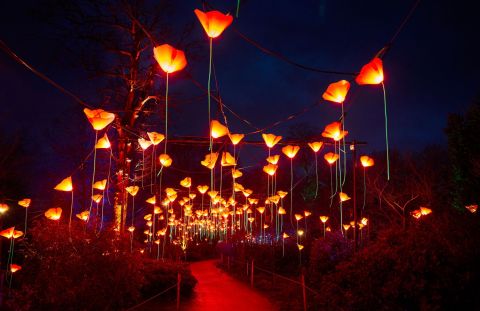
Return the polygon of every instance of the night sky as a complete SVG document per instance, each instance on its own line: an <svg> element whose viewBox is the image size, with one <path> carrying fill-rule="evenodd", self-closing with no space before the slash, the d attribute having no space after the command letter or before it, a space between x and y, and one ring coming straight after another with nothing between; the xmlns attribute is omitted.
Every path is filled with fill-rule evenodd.
<svg viewBox="0 0 480 311"><path fill-rule="evenodd" d="M448 113L462 113L479 92L480 55L477 40L480 27L473 4L447 1L424 0L420 5L384 59L385 78L389 107L391 148L402 150L419 150L428 144L445 144L444 130ZM390 39L414 2L404 0L346 1L310 0L296 1L276 0L272 1L242 1L239 19L234 20L233 26L265 47L278 52L299 63L313 67L337 71L358 72ZM328 84L347 77L305 71L263 53L243 40L230 28L214 43L214 58L221 94L225 104L261 128L313 104L319 102ZM52 87L0 52L0 129L8 136L19 134L37 164L68 162L58 151L46 146L45 141L51 139L51 131L68 132L72 141L79 141L89 125L84 117L81 106ZM87 101L95 98L96 85L79 68L70 68L57 58L64 53L50 34L51 29L30 14L41 1L3 1L0 5L0 37L20 56L51 78ZM359 87L352 84L351 97L347 101L347 125L351 138L367 141L370 151L384 149L383 118L383 99L380 87ZM205 136L207 131L206 97L197 101L177 107L171 111L171 134L176 135ZM298 118L269 131L285 135L289 127L296 124L307 123L321 130L327 124L337 119L340 112L338 106L324 102ZM208 68L208 42L199 23L192 33L192 39L205 40L203 59L189 62L188 71L206 87ZM197 22L193 10L201 7L201 1L184 1L174 4L170 19L173 27L179 29L186 23ZM171 93L187 93L192 98L202 93L186 79L172 79ZM248 132L252 129L230 116L229 123L232 132ZM234 7L236 1L210 1L224 12ZM70 55L64 54L62 58L68 59Z"/></svg>

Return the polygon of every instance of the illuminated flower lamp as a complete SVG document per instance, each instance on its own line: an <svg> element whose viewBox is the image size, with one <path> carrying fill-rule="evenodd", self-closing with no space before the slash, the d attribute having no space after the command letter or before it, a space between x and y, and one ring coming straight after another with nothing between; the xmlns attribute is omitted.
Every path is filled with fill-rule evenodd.
<svg viewBox="0 0 480 311"><path fill-rule="evenodd" d="M4 203L0 203L0 215L4 214L5 213L9 210L9 206L8 205Z"/></svg>
<svg viewBox="0 0 480 311"><path fill-rule="evenodd" d="M432 213L432 210L430 208L424 207L420 207L420 208L411 212L411 214L414 218L418 219L424 216L428 215Z"/></svg>
<svg viewBox="0 0 480 311"><path fill-rule="evenodd" d="M335 170L336 172L336 176L335 191L334 193L333 186L333 175L332 171L333 164L335 164L338 160L340 156L338 156L340 155L335 153L329 152L324 155L324 158L329 165L330 169L330 178L331 192L330 199L331 197L330 207L332 207L333 202L333 198L335 195L337 191L337 183L338 185L337 178L337 170Z"/></svg>
<svg viewBox="0 0 480 311"><path fill-rule="evenodd" d="M22 268L22 267L16 264L10 264L10 272L13 273L14 273L21 270Z"/></svg>
<svg viewBox="0 0 480 311"><path fill-rule="evenodd" d="M154 205L156 204L156 200L155 196L153 196L149 198L145 201L148 203Z"/></svg>
<svg viewBox="0 0 480 311"><path fill-rule="evenodd" d="M200 193L202 197L201 202L201 208L203 212L204 202L204 194L208 191L209 187L208 185L198 185L197 188L198 192Z"/></svg>
<svg viewBox="0 0 480 311"><path fill-rule="evenodd" d="M91 110L85 107L84 111L85 115L95 131L94 153L93 160L92 183L91 196L93 196L93 183L95 179L96 167L96 157L97 149L98 131L105 129L105 128L115 120L115 114L106 111L102 109ZM73 213L71 211L69 225L69 229L70 231L71 218ZM90 212L92 207L93 202L90 200ZM106 144L104 139L102 144ZM73 205L73 198L72 203Z"/></svg>
<svg viewBox="0 0 480 311"><path fill-rule="evenodd" d="M85 211L84 211L78 214L76 214L76 217L85 222L87 222L89 217L89 211L87 210Z"/></svg>
<svg viewBox="0 0 480 311"><path fill-rule="evenodd" d="M362 210L364 210L366 203L366 168L374 166L374 159L368 156L365 155L360 157L360 161L363 168L363 191L364 189L363 198L363 203Z"/></svg>
<svg viewBox="0 0 480 311"><path fill-rule="evenodd" d="M232 178L235 179L239 178L243 176L243 174L240 170L234 169L232 169Z"/></svg>
<svg viewBox="0 0 480 311"><path fill-rule="evenodd" d="M297 231L298 233L299 227L299 221L304 217L300 214L295 214L294 216L296 220L296 225ZM297 242L298 244L299 242L299 237L297 233Z"/></svg>
<svg viewBox="0 0 480 311"><path fill-rule="evenodd" d="M347 235L348 230L352 227L351 226L350 224L343 224L343 228L345 232L345 236L346 240L348 238Z"/></svg>
<svg viewBox="0 0 480 311"><path fill-rule="evenodd" d="M365 217L364 216L361 220L361 224L363 224L365 226L369 225L368 224L368 219Z"/></svg>
<svg viewBox="0 0 480 311"><path fill-rule="evenodd" d="M324 137L333 139L335 142L339 141L345 137L348 133L348 131L346 131L342 130L342 125L341 123L336 121L331 123L327 125L322 133L323 138Z"/></svg>
<svg viewBox="0 0 480 311"><path fill-rule="evenodd" d="M184 178L184 179L180 181L180 185L183 187L188 188L190 188L192 184L192 181L190 177L188 177Z"/></svg>
<svg viewBox="0 0 480 311"><path fill-rule="evenodd" d="M278 164L280 157L280 155L271 155L266 158L266 161L271 164L276 165Z"/></svg>
<svg viewBox="0 0 480 311"><path fill-rule="evenodd" d="M202 163L201 164L211 170L213 169L215 165L218 158L219 153L210 153L206 155L204 160L200 162Z"/></svg>
<svg viewBox="0 0 480 311"><path fill-rule="evenodd" d="M23 236L24 233L15 229L14 227L10 227L10 228L0 231L0 236L4 237L8 239L16 239L22 236Z"/></svg>
<svg viewBox="0 0 480 311"><path fill-rule="evenodd" d="M142 188L144 184L144 178L145 160L145 150L147 150L152 144L152 142L143 138L139 138L138 141L138 143L140 147L142 150Z"/></svg>
<svg viewBox="0 0 480 311"><path fill-rule="evenodd" d="M14 240L22 236L23 236L24 233L15 229L14 227L10 227L10 228L0 231L0 236L10 240L9 255L7 261L7 266L11 263L13 259L14 249Z"/></svg>
<svg viewBox="0 0 480 311"><path fill-rule="evenodd" d="M424 216L428 215L432 213L432 210L430 208L424 207L420 207L420 211L422 216Z"/></svg>
<svg viewBox="0 0 480 311"><path fill-rule="evenodd" d="M88 120L91 124L94 130L98 131L102 130L115 120L115 115L102 109L99 109L91 110L85 107L84 112Z"/></svg>
<svg viewBox="0 0 480 311"><path fill-rule="evenodd" d="M285 253L285 239L289 238L289 236L285 231L282 236L282 257L284 257Z"/></svg>
<svg viewBox="0 0 480 311"><path fill-rule="evenodd" d="M227 15L217 11L204 12L195 8L194 12L200 22L206 33L209 38L209 45L210 49L208 81L207 87L208 105L208 109L209 125L211 116L210 107L211 97L210 93L211 85L212 57L213 51L213 38L219 37L222 33L233 21L233 16Z"/></svg>
<svg viewBox="0 0 480 311"><path fill-rule="evenodd" d="M232 134L230 133L228 134L231 141L235 149L235 146L239 144L244 137L246 135L242 134Z"/></svg>
<svg viewBox="0 0 480 311"><path fill-rule="evenodd" d="M472 214L476 212L478 208L478 205L474 204L469 205L465 206L466 209L472 213Z"/></svg>
<svg viewBox="0 0 480 311"><path fill-rule="evenodd" d="M111 144L106 133L105 132L104 136L97 140L97 142L95 146L96 149L109 149L110 153L109 160L108 174L108 178L105 181L110 179L111 161L111 160L113 156L111 148ZM102 189L98 189L104 191L106 186L106 182L105 184L105 187ZM95 189L95 182L92 186L93 189ZM103 213L103 201L102 203L102 215Z"/></svg>
<svg viewBox="0 0 480 311"><path fill-rule="evenodd" d="M64 179L58 184L54 187L54 190L67 192L71 192L71 202L70 211L69 226L69 230L70 232L71 225L71 221L73 213L73 187L72 180L71 176ZM94 183L92 178L92 196L93 194L93 183ZM91 210L92 204L91 206L90 204L90 212Z"/></svg>
<svg viewBox="0 0 480 311"><path fill-rule="evenodd" d="M153 54L154 52L154 57L157 62L162 70L166 73L166 84L165 107L165 144L164 153L167 153L168 129L168 102L169 80L169 74L174 72L179 71L185 68L187 64L186 58L184 52L173 47L167 44L164 44L159 46L154 47Z"/></svg>
<svg viewBox="0 0 480 311"><path fill-rule="evenodd" d="M97 181L93 184L93 188L99 190L103 191L104 190L105 190L107 182L107 179L102 179L104 180Z"/></svg>
<svg viewBox="0 0 480 311"><path fill-rule="evenodd" d="M300 149L300 148L301 147L297 146L288 145L282 148L282 152L289 158L290 158L290 164L291 168L290 173L291 173L290 184L290 216L292 216L293 204L293 159L296 155Z"/></svg>
<svg viewBox="0 0 480 311"><path fill-rule="evenodd" d="M236 164L235 158L228 152L223 152L222 155L221 162L221 166L235 166Z"/></svg>
<svg viewBox="0 0 480 311"><path fill-rule="evenodd" d="M265 207L257 207L257 210L260 214L260 219L261 217L260 224L260 242L262 242L264 237L264 231L265 231L263 227L263 215L265 211ZM263 228L263 232L262 233L262 228Z"/></svg>
<svg viewBox="0 0 480 311"><path fill-rule="evenodd" d="M161 154L159 157L160 165L161 163L162 167L167 167L171 166L171 165L173 161L171 157L167 154Z"/></svg>
<svg viewBox="0 0 480 311"><path fill-rule="evenodd" d="M325 233L326 229L325 227L327 220L328 222L329 217L327 216L321 216L319 217L321 222L323 223L324 231L324 239L325 237Z"/></svg>
<svg viewBox="0 0 480 311"><path fill-rule="evenodd" d="M266 145L269 149L269 157L270 155L270 149L274 147L282 138L282 136L277 136L273 134L262 134L262 137Z"/></svg>
<svg viewBox="0 0 480 311"><path fill-rule="evenodd" d="M333 83L331 83L327 88L327 90L323 93L322 98L325 100L343 105L344 102L348 92L350 88L350 84L347 80L343 80Z"/></svg>
<svg viewBox="0 0 480 311"><path fill-rule="evenodd" d="M139 190L139 187L134 185L132 186L127 186L125 189L130 196L132 196L132 215L131 219L132 227L134 224L134 217L135 205L134 207L135 201L135 197L137 194Z"/></svg>
<svg viewBox="0 0 480 311"><path fill-rule="evenodd" d="M271 162L275 162L275 158L270 158L271 153L271 149L282 139L282 136L277 136L273 134L268 134L262 133L262 137L265 143L268 148L268 156L267 161L271 164L277 165L276 164ZM267 198L270 194L270 179L267 175ZM275 179L272 174L271 177L272 175L272 186L274 183ZM269 158L272 161L268 161Z"/></svg>
<svg viewBox="0 0 480 311"><path fill-rule="evenodd" d="M422 216L421 211L422 210L419 209L412 211L411 214L414 218L418 219Z"/></svg>
<svg viewBox="0 0 480 311"><path fill-rule="evenodd" d="M218 121L216 120L212 120L210 123L210 132L211 138L215 139L220 138L224 136L228 135L229 132L227 127L222 124Z"/></svg>
<svg viewBox="0 0 480 311"><path fill-rule="evenodd" d="M323 138L324 137L333 139L334 143L335 152L337 152L337 141L338 143L338 153L341 159L341 154L344 153L345 155L345 145L343 151L340 146L340 142L349 132L342 129L342 123L338 122L334 122L327 125L322 133ZM336 173L336 189L339 184L341 189L345 181L346 177L346 156L344 156L343 160L344 172L342 181L342 167L340 164L335 166L338 167L338 171L340 179L338 182L337 170ZM342 162L340 158L340 163Z"/></svg>
<svg viewBox="0 0 480 311"><path fill-rule="evenodd" d="M278 170L278 165L270 164L263 166L263 171L269 175L270 176L274 176L276 172L277 168Z"/></svg>
<svg viewBox="0 0 480 311"><path fill-rule="evenodd" d="M323 146L323 142L310 142L312 143L308 143L309 147L311 148L314 153L315 157L315 163L316 181L316 185L315 198L317 197L318 193L319 180L318 173L318 159L317 155Z"/></svg>
<svg viewBox="0 0 480 311"><path fill-rule="evenodd" d="M92 196L92 200L96 203L98 204L101 200L103 196L100 194L94 194L96 195Z"/></svg>
<svg viewBox="0 0 480 311"><path fill-rule="evenodd" d="M305 234L307 234L308 228L307 223L307 219L310 215L311 216L312 213L309 211L304 211L305 227Z"/></svg>
<svg viewBox="0 0 480 311"><path fill-rule="evenodd" d="M283 207L283 200L288 193L288 192L280 190L279 191L278 189L277 194L280 198L280 205L282 205L278 208L277 215L279 219L278 221L277 219L278 227L278 234L283 231L283 215L287 214L286 213L286 211Z"/></svg>
<svg viewBox="0 0 480 311"><path fill-rule="evenodd" d="M18 205L21 206L25 208L25 235L27 232L27 226L28 212L28 208L29 208L31 203L31 199L27 198L18 201Z"/></svg>
<svg viewBox="0 0 480 311"><path fill-rule="evenodd" d="M104 136L97 140L97 144L96 142L95 147L97 149L109 149L111 146L111 144L106 133L105 132Z"/></svg>
<svg viewBox="0 0 480 311"><path fill-rule="evenodd" d="M152 161L151 165L150 180L151 187L150 188L152 194L153 192L153 188L156 184L156 177L155 177L157 173L155 158L156 158L156 146L160 144L161 142L165 140L165 135L154 131L152 132L147 132L147 136L148 136L153 146L152 156L151 157ZM163 165L162 164L162 168L167 166ZM163 153L166 154L166 152Z"/></svg>
<svg viewBox="0 0 480 311"><path fill-rule="evenodd" d="M345 125L344 102L350 87L350 83L346 80L342 80L337 82L330 84L325 92L322 97L326 100L334 103L341 104L341 125L342 131L344 131ZM345 135L340 139L343 139L343 148L345 151ZM346 163L344 159L344 167L346 167Z"/></svg>
<svg viewBox="0 0 480 311"><path fill-rule="evenodd" d="M151 143L155 146L161 143L165 139L165 135L164 135L160 133L154 132L147 132L147 134L149 138Z"/></svg>
<svg viewBox="0 0 480 311"><path fill-rule="evenodd" d="M386 94L384 82L383 64L381 58L376 57L367 64L363 66L359 74L355 79L358 85L376 85L381 84L382 86L384 98L384 106L385 128L386 149L387 165L387 179L390 180L390 171L389 152L388 129L388 120L387 107Z"/></svg>
<svg viewBox="0 0 480 311"><path fill-rule="evenodd" d="M348 195L349 194L343 193L345 192L340 192L339 194L339 198L341 202L343 202L347 201L351 199Z"/></svg>
<svg viewBox="0 0 480 311"><path fill-rule="evenodd" d="M56 207L58 208L51 208L47 210L44 214L46 218L52 220L57 221L61 218L62 210L63 209Z"/></svg>

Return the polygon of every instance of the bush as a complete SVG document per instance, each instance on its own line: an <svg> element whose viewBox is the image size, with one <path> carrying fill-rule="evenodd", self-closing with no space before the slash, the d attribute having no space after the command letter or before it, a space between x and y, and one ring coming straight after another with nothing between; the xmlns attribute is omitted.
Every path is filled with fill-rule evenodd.
<svg viewBox="0 0 480 311"><path fill-rule="evenodd" d="M480 257L479 239L480 233L478 223L475 219L457 215L438 215L432 214L405 231L395 227L380 233L377 241L351 258L337 265L334 271L323 277L319 287L322 294L317 301L322 309L362 310L364 309L417 310L456 309L479 309L480 299L477 292L480 287L480 268L478 264Z"/></svg>
<svg viewBox="0 0 480 311"><path fill-rule="evenodd" d="M13 285L6 306L13 310L91 310L95 309L116 310L131 306L167 288L176 283L177 271L181 271L184 292L190 292L197 282L185 265L152 260L137 252L130 253L130 237L121 238L112 230L107 229L95 234L91 229L85 230L84 225L76 221L72 223L71 234L69 234L68 224L43 219L36 222L30 232L31 238L25 245L23 269L14 274Z"/></svg>

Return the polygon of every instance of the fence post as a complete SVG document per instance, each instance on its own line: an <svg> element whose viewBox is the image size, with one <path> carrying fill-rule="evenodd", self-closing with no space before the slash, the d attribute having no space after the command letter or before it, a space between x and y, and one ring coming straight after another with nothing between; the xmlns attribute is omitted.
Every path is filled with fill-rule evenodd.
<svg viewBox="0 0 480 311"><path fill-rule="evenodd" d="M251 271L250 280L251 286L253 289L254 285L254 259L252 259L251 267Z"/></svg>
<svg viewBox="0 0 480 311"><path fill-rule="evenodd" d="M181 280L181 274L179 271L177 274L177 293L176 310L179 310L180 308L180 296Z"/></svg>
<svg viewBox="0 0 480 311"><path fill-rule="evenodd" d="M303 299L303 307L304 311L308 310L307 309L307 304L306 289L305 284L304 269L302 269L301 276L302 291Z"/></svg>

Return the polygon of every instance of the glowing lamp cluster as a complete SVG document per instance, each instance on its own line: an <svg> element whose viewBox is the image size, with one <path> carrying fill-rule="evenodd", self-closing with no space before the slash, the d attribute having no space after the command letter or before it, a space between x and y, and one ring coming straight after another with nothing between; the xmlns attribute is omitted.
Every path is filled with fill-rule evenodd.
<svg viewBox="0 0 480 311"><path fill-rule="evenodd" d="M10 227L10 228L0 231L0 236L4 237L8 239L16 239L22 236L23 236L24 233L21 231L15 230L15 228L14 227Z"/></svg>

